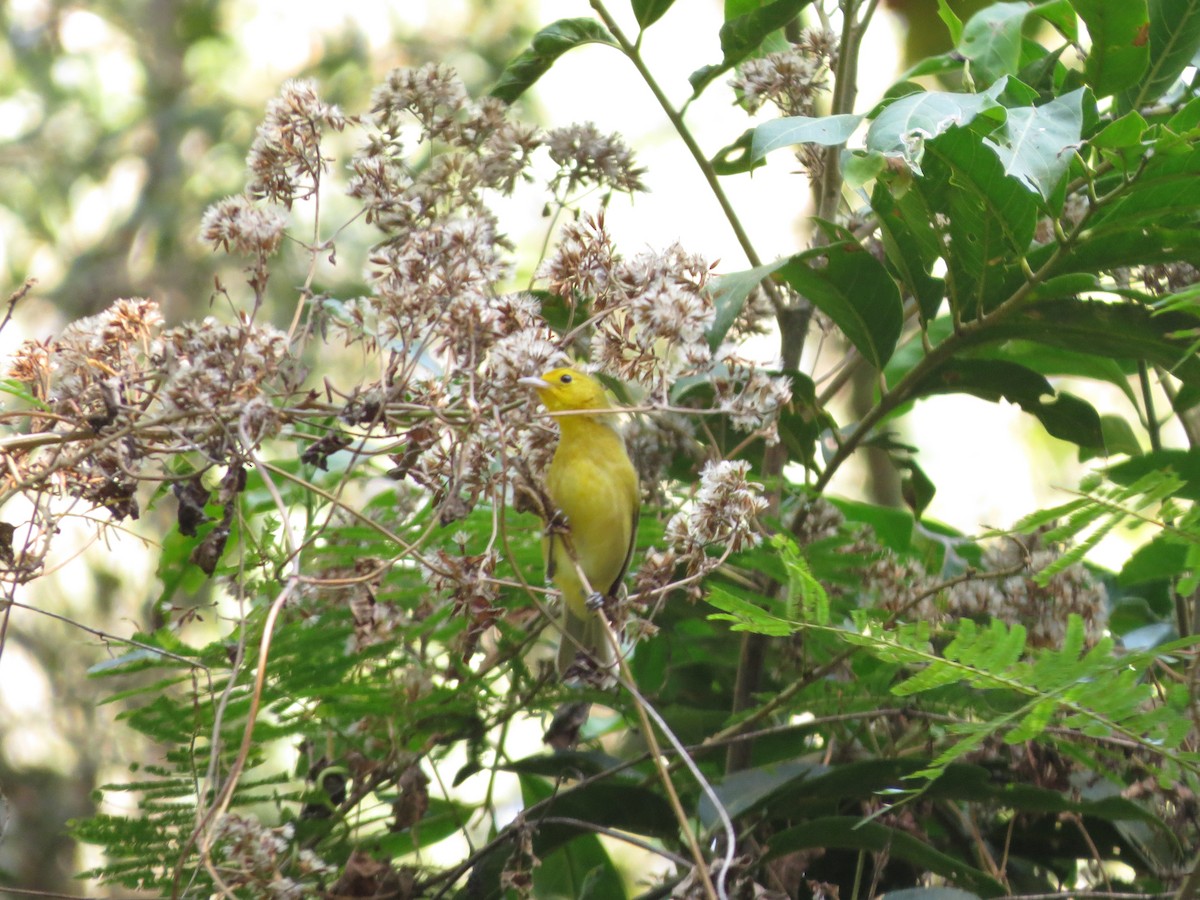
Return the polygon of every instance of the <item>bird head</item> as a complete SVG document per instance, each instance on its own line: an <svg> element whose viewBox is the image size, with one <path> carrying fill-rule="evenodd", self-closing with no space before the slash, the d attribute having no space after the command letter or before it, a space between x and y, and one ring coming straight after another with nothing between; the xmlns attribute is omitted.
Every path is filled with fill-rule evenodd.
<svg viewBox="0 0 1200 900"><path fill-rule="evenodd" d="M602 384L590 376L570 367L555 368L539 377L527 377L519 379L519 383L533 388L549 411L556 412L583 410L610 410L611 405Z"/></svg>

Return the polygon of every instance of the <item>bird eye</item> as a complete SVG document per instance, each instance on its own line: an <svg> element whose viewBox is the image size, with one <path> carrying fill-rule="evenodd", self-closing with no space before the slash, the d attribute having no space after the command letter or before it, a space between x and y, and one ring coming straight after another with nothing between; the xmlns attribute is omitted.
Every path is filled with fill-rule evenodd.
<svg viewBox="0 0 1200 900"><path fill-rule="evenodd" d="M563 374L560 378L560 382L566 384L571 383L573 377L569 374Z"/></svg>

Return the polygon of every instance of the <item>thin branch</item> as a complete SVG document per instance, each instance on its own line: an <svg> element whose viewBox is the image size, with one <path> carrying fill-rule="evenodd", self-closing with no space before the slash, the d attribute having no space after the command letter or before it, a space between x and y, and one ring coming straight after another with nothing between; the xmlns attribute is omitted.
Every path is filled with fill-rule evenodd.
<svg viewBox="0 0 1200 900"><path fill-rule="evenodd" d="M601 0L590 0L592 6L627 57L633 64L652 93L676 132L691 154L714 197L717 201L736 238L752 268L757 268L762 262L728 197L722 187L716 173L685 122L681 113L674 106L661 88L641 56L638 46L627 38ZM787 307L779 290L769 278L761 283L777 313Z"/></svg>

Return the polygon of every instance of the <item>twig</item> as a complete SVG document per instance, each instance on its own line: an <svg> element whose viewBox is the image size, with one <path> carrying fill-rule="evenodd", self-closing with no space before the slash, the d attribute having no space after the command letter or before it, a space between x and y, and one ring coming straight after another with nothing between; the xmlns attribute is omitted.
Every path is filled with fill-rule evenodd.
<svg viewBox="0 0 1200 900"><path fill-rule="evenodd" d="M621 48L640 74L678 135L688 149L730 226L751 267L756 268L763 264L731 202L726 195L712 166L684 121L683 117L667 97L643 60L637 46L627 38L601 0L591 0L591 5ZM787 307L778 289L769 278L761 283L777 313Z"/></svg>

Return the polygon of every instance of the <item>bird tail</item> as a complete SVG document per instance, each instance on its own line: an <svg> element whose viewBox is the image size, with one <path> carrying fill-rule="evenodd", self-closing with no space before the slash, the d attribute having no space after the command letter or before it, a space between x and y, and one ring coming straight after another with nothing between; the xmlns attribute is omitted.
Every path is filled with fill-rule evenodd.
<svg viewBox="0 0 1200 900"><path fill-rule="evenodd" d="M581 647L592 657L593 663L599 671L609 673L616 662L614 653L599 617L604 613L584 610L584 616L580 616L569 602L563 602L562 607L562 625L564 633L560 641L557 659L557 667L560 675L565 675L573 668Z"/></svg>

